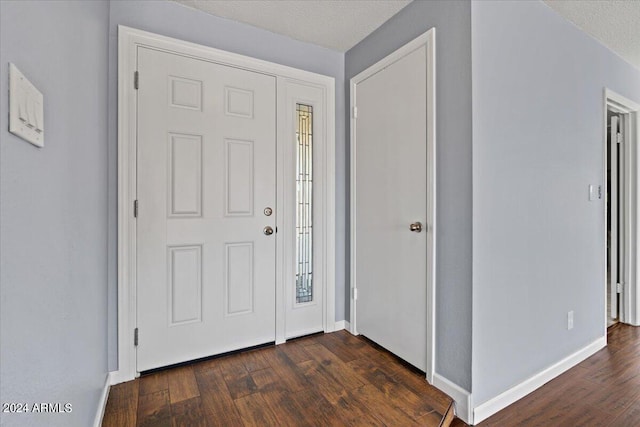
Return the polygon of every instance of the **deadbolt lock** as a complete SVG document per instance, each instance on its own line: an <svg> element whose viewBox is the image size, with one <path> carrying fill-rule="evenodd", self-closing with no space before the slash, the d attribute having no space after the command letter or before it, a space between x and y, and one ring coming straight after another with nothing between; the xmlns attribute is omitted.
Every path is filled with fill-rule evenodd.
<svg viewBox="0 0 640 427"><path fill-rule="evenodd" d="M265 217L266 216L271 216L273 212L272 208L268 207L266 207L263 212L264 212Z"/></svg>

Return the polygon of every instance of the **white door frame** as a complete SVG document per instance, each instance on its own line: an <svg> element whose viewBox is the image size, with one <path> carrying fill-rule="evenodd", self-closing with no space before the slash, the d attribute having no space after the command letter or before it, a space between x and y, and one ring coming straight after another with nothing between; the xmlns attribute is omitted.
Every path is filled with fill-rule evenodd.
<svg viewBox="0 0 640 427"><path fill-rule="evenodd" d="M324 279L324 298L323 325L326 333L336 330L335 315L335 78L277 64L124 26L118 26L118 370L112 373L112 384L131 380L140 374L136 370L136 349L134 345L134 330L136 325L136 223L134 216L134 202L137 197L136 189L137 163L136 155L137 99L134 83L134 73L137 68L137 47L145 47L274 76L277 80L278 104L280 95L279 86L286 78L323 88L325 96L325 141L321 142L320 159L323 165L324 186L325 190L318 202L322 205L323 234L318 241L323 243L324 262L321 266ZM276 318L275 327L277 344L284 342L284 290L282 286L282 256L285 244L276 238ZM284 115L278 114L277 131L278 151L282 146L282 131L287 129L283 121ZM282 215L278 215L277 224L282 227ZM283 194L284 189L276 188L279 196ZM279 186L283 180L278 176L277 181Z"/></svg>
<svg viewBox="0 0 640 427"><path fill-rule="evenodd" d="M350 200L350 223L351 227L350 240L351 244L350 259L350 282L351 286L350 299L350 332L357 335L357 309L356 305L357 295L356 256L357 245L355 232L356 228L356 156L357 138L356 131L357 109L357 85L364 80L417 49L426 45L427 53L427 202L427 221L426 225L427 237L427 257L425 261L427 268L427 347L426 376L429 383L433 382L435 362L435 329L436 263L436 153L435 149L436 137L435 50L435 42L436 30L434 27L357 75L350 80L351 141L350 146L351 163L350 182L351 187Z"/></svg>
<svg viewBox="0 0 640 427"><path fill-rule="evenodd" d="M640 261L640 254L637 250L637 244L640 240L640 232L638 226L637 192L640 187L638 170L640 150L640 105L606 88L604 94L603 122L604 126L604 162L603 171L604 195L608 195L607 176L607 166L608 162L607 149L607 126L608 122L607 111L613 111L624 116L623 133L625 139L623 143L624 174L622 187L624 191L623 204L620 209L622 228L628 238L624 238L624 248L619 255L623 257L622 261L623 269L621 273L623 284L619 309L619 321L637 326L640 325L640 314L637 309L640 305L640 294L637 287L637 266ZM607 204L604 203L604 216L605 220L604 235L604 243L605 274L603 283L605 284L605 302L604 337L606 333L608 315L606 304L608 292L606 270L607 260Z"/></svg>

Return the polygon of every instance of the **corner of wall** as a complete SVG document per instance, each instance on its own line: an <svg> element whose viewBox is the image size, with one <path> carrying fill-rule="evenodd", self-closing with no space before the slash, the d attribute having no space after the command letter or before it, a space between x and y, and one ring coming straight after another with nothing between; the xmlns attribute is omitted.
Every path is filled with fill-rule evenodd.
<svg viewBox="0 0 640 427"><path fill-rule="evenodd" d="M455 415L469 425L474 425L474 418L473 420L474 410L472 400L472 394L468 391L436 372L433 378L433 385L451 397L455 403Z"/></svg>
<svg viewBox="0 0 640 427"><path fill-rule="evenodd" d="M473 420L477 423L481 422L520 399L524 397L578 364L606 346L606 335L597 339L583 348L560 361L487 401L473 408Z"/></svg>

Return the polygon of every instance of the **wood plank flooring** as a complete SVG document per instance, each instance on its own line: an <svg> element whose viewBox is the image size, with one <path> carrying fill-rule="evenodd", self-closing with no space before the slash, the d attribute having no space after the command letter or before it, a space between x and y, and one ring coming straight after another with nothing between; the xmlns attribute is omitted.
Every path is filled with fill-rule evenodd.
<svg viewBox="0 0 640 427"><path fill-rule="evenodd" d="M195 427L204 426L449 426L453 417L453 406L450 398L427 383L423 376L388 352L361 337L354 337L344 330L333 333L307 337L281 345L223 357L151 374L111 388L103 423L105 427L150 426Z"/></svg>
<svg viewBox="0 0 640 427"><path fill-rule="evenodd" d="M640 328L621 324L616 324L608 329L608 346L547 384L484 421L478 426L582 426L623 427L640 426ZM461 421L457 420L451 425L458 426L465 426Z"/></svg>

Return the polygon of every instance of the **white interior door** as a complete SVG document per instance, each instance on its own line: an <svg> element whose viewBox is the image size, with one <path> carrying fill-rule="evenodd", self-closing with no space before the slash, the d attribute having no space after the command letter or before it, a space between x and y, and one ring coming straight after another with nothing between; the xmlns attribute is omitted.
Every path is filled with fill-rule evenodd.
<svg viewBox="0 0 640 427"><path fill-rule="evenodd" d="M427 370L427 235L430 231L427 223L427 50L422 46L357 84L357 118L355 122L357 141L355 156L355 245L355 257L357 284L357 331L422 370Z"/></svg>
<svg viewBox="0 0 640 427"><path fill-rule="evenodd" d="M139 87L138 94L138 198L139 204L137 240L137 322L139 333L137 352L137 370L141 371L273 341L275 336L275 234L265 235L265 227L276 227L276 148L275 77L145 48L138 48ZM273 214L266 216L264 210L268 206Z"/></svg>
<svg viewBox="0 0 640 427"><path fill-rule="evenodd" d="M609 292L610 309L609 316L613 319L618 319L618 289L617 285L620 281L619 254L620 232L619 210L620 178L620 153L618 140L619 132L619 116L613 115L610 120L610 186L609 192L610 202L610 231L609 254L609 267L610 271Z"/></svg>

